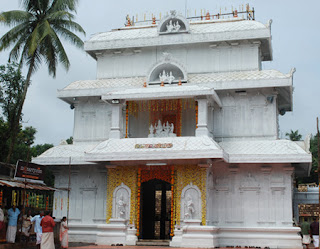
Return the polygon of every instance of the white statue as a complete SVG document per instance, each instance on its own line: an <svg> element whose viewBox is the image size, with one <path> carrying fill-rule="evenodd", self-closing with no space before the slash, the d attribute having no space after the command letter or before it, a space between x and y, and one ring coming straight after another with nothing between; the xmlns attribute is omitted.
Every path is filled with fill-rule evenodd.
<svg viewBox="0 0 320 249"><path fill-rule="evenodd" d="M163 137L168 137L170 132L170 126L168 122L167 120L167 122L164 126L163 131Z"/></svg>
<svg viewBox="0 0 320 249"><path fill-rule="evenodd" d="M160 120L158 120L158 125L156 126L155 124L155 136L157 137L161 137L161 134L163 130L163 128Z"/></svg>
<svg viewBox="0 0 320 249"><path fill-rule="evenodd" d="M192 219L193 215L193 214L195 211L194 204L192 200L192 198L190 194L189 193L186 197L185 206L185 218L188 219Z"/></svg>
<svg viewBox="0 0 320 249"><path fill-rule="evenodd" d="M159 78L160 82L168 82L170 84L175 80L175 76L174 78L173 74L171 70L169 73L164 70L163 71L163 72L159 74Z"/></svg>
<svg viewBox="0 0 320 249"><path fill-rule="evenodd" d="M174 129L174 125L175 124L171 123L169 132L170 136L172 134L176 135L173 133Z"/></svg>
<svg viewBox="0 0 320 249"><path fill-rule="evenodd" d="M152 124L151 124L149 128L149 133L148 137L154 137L154 128Z"/></svg>
<svg viewBox="0 0 320 249"><path fill-rule="evenodd" d="M177 21L174 28L176 33L177 32L180 30L181 26L180 26L178 21Z"/></svg>
<svg viewBox="0 0 320 249"><path fill-rule="evenodd" d="M118 215L117 219L118 218L125 218L126 210L126 204L124 200L123 194L121 193L117 203Z"/></svg>
<svg viewBox="0 0 320 249"><path fill-rule="evenodd" d="M164 124L163 125L159 119L158 122L158 123L153 125L151 124L149 128L149 133L148 137L150 138L155 137L176 137L176 134L173 133L174 127L173 123L170 124L168 121Z"/></svg>
<svg viewBox="0 0 320 249"><path fill-rule="evenodd" d="M167 31L165 31L169 33L174 32L178 32L180 30L181 26L177 20L176 23L173 23L173 22L171 19L168 24L165 26L167 27Z"/></svg>
<svg viewBox="0 0 320 249"><path fill-rule="evenodd" d="M169 84L170 84L174 81L175 77L173 75L171 70L170 73L170 74L167 79Z"/></svg>
<svg viewBox="0 0 320 249"><path fill-rule="evenodd" d="M159 78L161 82L165 82L167 79L166 73L164 69L161 75L161 73L159 74Z"/></svg>
<svg viewBox="0 0 320 249"><path fill-rule="evenodd" d="M167 32L173 32L174 27L172 23L172 21L171 19L167 25L166 24L167 29Z"/></svg>

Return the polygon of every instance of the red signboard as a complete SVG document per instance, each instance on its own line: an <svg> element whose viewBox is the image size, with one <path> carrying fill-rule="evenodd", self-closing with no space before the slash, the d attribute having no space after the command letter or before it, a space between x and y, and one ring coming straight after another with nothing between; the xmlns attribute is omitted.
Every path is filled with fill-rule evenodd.
<svg viewBox="0 0 320 249"><path fill-rule="evenodd" d="M16 169L15 176L16 177L24 178L33 180L42 181L44 180L44 166L28 162L20 161L20 159L17 163Z"/></svg>

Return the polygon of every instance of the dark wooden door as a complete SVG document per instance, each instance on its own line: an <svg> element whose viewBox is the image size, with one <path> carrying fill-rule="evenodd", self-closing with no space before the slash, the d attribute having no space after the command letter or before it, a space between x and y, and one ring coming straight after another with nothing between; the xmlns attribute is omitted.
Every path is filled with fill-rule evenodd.
<svg viewBox="0 0 320 249"><path fill-rule="evenodd" d="M142 209L141 216L141 239L170 239L170 230L171 208L171 185L167 182L160 180L155 179L147 182L142 183L142 192L141 205Z"/></svg>

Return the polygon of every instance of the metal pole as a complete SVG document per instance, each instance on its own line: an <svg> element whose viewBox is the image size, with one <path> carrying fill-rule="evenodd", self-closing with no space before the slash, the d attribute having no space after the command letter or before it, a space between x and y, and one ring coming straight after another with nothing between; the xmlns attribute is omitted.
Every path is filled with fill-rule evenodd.
<svg viewBox="0 0 320 249"><path fill-rule="evenodd" d="M320 203L320 142L319 125L319 120L317 116L317 150L318 154L317 152L318 158L318 186L319 194L318 211L318 215L319 217L317 218L320 218L320 205L319 207Z"/></svg>
<svg viewBox="0 0 320 249"><path fill-rule="evenodd" d="M69 157L69 169L68 173L69 175L68 186L68 190L67 205L67 225L69 221L69 202L70 190L70 186L71 176L70 178L71 174L71 157Z"/></svg>

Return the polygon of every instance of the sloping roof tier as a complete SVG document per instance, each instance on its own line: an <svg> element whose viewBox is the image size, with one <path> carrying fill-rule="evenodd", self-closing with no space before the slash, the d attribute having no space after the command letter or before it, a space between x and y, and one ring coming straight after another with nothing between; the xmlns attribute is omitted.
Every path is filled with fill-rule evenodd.
<svg viewBox="0 0 320 249"><path fill-rule="evenodd" d="M87 160L94 161L98 161L105 160L109 161L134 160L157 160L180 159L224 158L223 152L220 147L212 138L206 137L165 137L163 138L139 138L117 139L110 139L101 143L91 150L86 153L87 157Z"/></svg>
<svg viewBox="0 0 320 249"><path fill-rule="evenodd" d="M216 92L235 89L235 90L261 88L278 88L280 97L279 100L280 109L291 110L292 108L292 72L288 74L284 74L276 70L257 70L253 71L222 72L218 73L188 74L188 83L183 83L183 87L195 85L200 85L203 87L213 88ZM154 91L152 90L146 90L143 86L146 77L127 77L127 78L88 80L73 82L63 89L58 91L58 97L69 103L72 103L74 97L100 96L107 95L111 92L117 91L121 91L126 88L124 91L133 91L138 92L149 91ZM160 88L160 85L148 86L147 89ZM167 91L169 85L165 85L161 91ZM135 90L129 90L131 89L135 88Z"/></svg>
<svg viewBox="0 0 320 249"><path fill-rule="evenodd" d="M229 163L306 163L310 164L312 161L311 153L307 152L303 149L296 143L292 141L288 140L253 140L251 141L236 141L220 142L219 144L224 151L228 154L229 158Z"/></svg>
<svg viewBox="0 0 320 249"><path fill-rule="evenodd" d="M85 154L85 151L89 151L97 145L97 143L93 143L95 144L80 144L64 145L60 145L53 147L49 149L39 156L35 158L32 159L32 162L39 164L46 165L64 165L73 164L91 164L84 159Z"/></svg>
<svg viewBox="0 0 320 249"><path fill-rule="evenodd" d="M244 83L248 81L246 88L269 87L274 87L289 86L292 75L290 74L284 74L276 70L257 70L253 71L244 71L226 72L214 73L192 74L188 74L188 84L214 83L212 86L217 90L232 89L236 89L240 87L239 82ZM111 78L92 80L75 81L64 88L58 91L58 97L62 98L63 97L71 96L71 90L75 91L78 90L92 90L103 89L106 94L106 90L127 87L127 88L138 87L143 88L143 84L145 80L145 77L127 77L125 78ZM257 81L256 85L252 84Z"/></svg>
<svg viewBox="0 0 320 249"><path fill-rule="evenodd" d="M176 85L166 85L165 87L157 86L150 86L145 88L141 88L125 89L123 90L110 92L102 96L102 100L122 99L129 100L139 100L162 99L169 99L184 98L188 98L204 96L211 96L220 107L222 105L220 100L213 88L208 87L210 86L190 85L186 85L182 86Z"/></svg>
<svg viewBox="0 0 320 249"><path fill-rule="evenodd" d="M206 137L167 137L165 138L138 138L116 139L110 139L103 142L89 145L60 145L52 148L33 160L33 162L40 164L53 165L68 165L70 156L72 165L88 164L96 162L129 161L168 160L191 159L209 159L220 158L229 163L291 163L299 165L309 171L312 161L311 154L307 152L294 142L287 140L263 140L241 141L232 141L216 143L212 138Z"/></svg>
<svg viewBox="0 0 320 249"><path fill-rule="evenodd" d="M95 51L128 48L137 48L155 46L179 45L183 44L202 43L242 40L263 40L268 44L263 44L262 48L262 52L266 60L271 58L270 41L271 33L269 24L265 25L259 22L251 20L240 19L213 21L203 21L195 23L190 23L190 32L185 34L173 35L168 35L162 36L158 34L156 25L152 26L138 27L134 27L124 28L96 34L92 36L89 40L85 42L85 50L95 58Z"/></svg>

